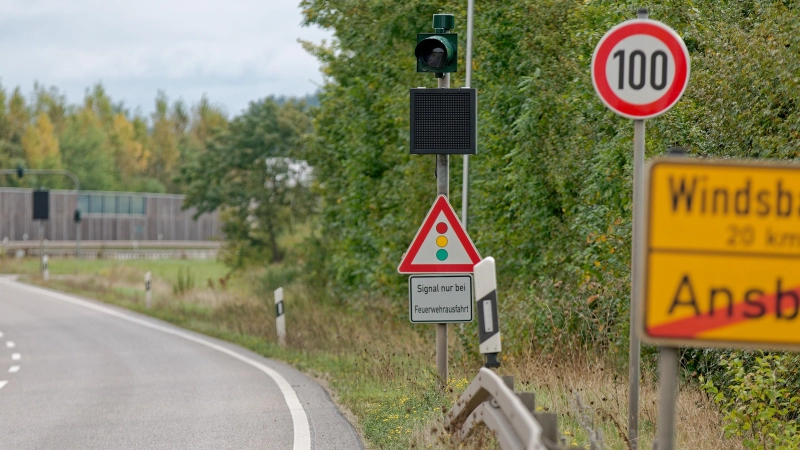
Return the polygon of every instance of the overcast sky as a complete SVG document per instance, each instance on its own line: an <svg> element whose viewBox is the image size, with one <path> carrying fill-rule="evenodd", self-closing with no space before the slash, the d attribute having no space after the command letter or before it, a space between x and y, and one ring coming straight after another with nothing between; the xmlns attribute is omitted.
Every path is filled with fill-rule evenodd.
<svg viewBox="0 0 800 450"><path fill-rule="evenodd" d="M237 115L250 101L270 95L303 95L314 92L321 79L317 60L305 52L296 39L318 42L331 37L328 32L300 25L302 18L297 0L0 0L0 82L7 91L19 85L27 96L36 81L47 86L56 86L66 95L70 103L80 103L86 88L100 81L115 102L121 101L134 112L138 106L145 115L152 112L157 90L163 89L171 100L181 98L191 105L205 93L211 102L224 105L230 116Z"/></svg>

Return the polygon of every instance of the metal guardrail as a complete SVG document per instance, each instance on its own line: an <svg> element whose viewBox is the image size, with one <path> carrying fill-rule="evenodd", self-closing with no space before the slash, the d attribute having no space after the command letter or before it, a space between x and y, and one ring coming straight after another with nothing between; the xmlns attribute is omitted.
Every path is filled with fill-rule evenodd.
<svg viewBox="0 0 800 450"><path fill-rule="evenodd" d="M82 241L81 246L85 249L130 249L135 250L146 249L218 249L222 246L222 241L118 241ZM39 245L39 241L27 240L29 241L10 241L0 244L9 250L26 249L36 249ZM75 241L46 241L47 249L71 249L75 247Z"/></svg>
<svg viewBox="0 0 800 450"><path fill-rule="evenodd" d="M218 241L83 241L82 246L81 259L126 259L215 259L222 243ZM11 241L0 243L0 256L5 255L12 257L40 256L41 249L37 241ZM75 257L77 252L74 241L44 241L44 253L53 257Z"/></svg>
<svg viewBox="0 0 800 450"><path fill-rule="evenodd" d="M502 449L509 450L563 450L571 448L560 445L556 413L535 413L535 393L515 393L513 389L513 377L500 377L489 369L481 368L477 376L461 396L454 406L446 415L446 429L459 441L466 439L479 425L483 424L493 431Z"/></svg>

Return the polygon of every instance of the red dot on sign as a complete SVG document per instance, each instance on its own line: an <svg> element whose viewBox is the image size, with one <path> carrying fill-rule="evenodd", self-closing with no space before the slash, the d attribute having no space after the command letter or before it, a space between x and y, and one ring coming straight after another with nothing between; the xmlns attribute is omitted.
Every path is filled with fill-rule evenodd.
<svg viewBox="0 0 800 450"><path fill-rule="evenodd" d="M441 222L436 225L436 231L441 234L445 233L448 229L447 223Z"/></svg>

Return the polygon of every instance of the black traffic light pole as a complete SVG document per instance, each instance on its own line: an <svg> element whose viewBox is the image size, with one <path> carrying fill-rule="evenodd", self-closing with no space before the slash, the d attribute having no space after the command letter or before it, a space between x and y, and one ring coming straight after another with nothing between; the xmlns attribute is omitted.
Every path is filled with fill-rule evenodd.
<svg viewBox="0 0 800 450"><path fill-rule="evenodd" d="M418 58L422 58L426 66L425 70L434 71L440 89L450 89L450 71L455 70L457 46L453 45L449 40L442 38L441 34L448 33L455 25L455 17L449 14L433 14L433 20L434 36L427 37L418 43L415 52ZM436 323L436 367L439 377L439 381L443 386L447 386L448 353L447 342L447 323ZM436 154L436 195L443 195L450 198L450 154ZM452 57L452 62L446 61Z"/></svg>
<svg viewBox="0 0 800 450"><path fill-rule="evenodd" d="M76 212L79 213L75 215L76 221L76 245L77 257L80 258L81 254L81 237L80 214L77 208L77 202L79 201L80 189L79 179L74 173L67 170L55 169L26 169L19 167L16 169L0 169L0 175L16 175L21 179L25 174L38 175L60 175L69 177L75 183L76 197Z"/></svg>
<svg viewBox="0 0 800 450"><path fill-rule="evenodd" d="M454 15L450 14L433 14L434 33L418 33L414 52L417 59L416 72L433 73L438 81L438 90L411 89L410 95L411 131L410 140L411 154L436 154L437 195L449 196L449 154L474 154L476 150L476 118L477 100L475 90L467 88L450 89L451 73L456 72L458 68L458 35L451 32L455 25ZM446 386L448 375L448 350L447 341L448 327L446 323L436 323L436 362L439 379L442 386ZM432 136L432 128L437 135ZM417 127L420 122L423 126Z"/></svg>
<svg viewBox="0 0 800 450"><path fill-rule="evenodd" d="M436 359L439 378L446 387L448 376L448 323L438 323L436 326ZM449 198L449 154L437 154L436 159L437 195L444 195ZM450 88L450 73L445 73L443 77L438 78L438 88ZM450 30L442 30L446 32Z"/></svg>

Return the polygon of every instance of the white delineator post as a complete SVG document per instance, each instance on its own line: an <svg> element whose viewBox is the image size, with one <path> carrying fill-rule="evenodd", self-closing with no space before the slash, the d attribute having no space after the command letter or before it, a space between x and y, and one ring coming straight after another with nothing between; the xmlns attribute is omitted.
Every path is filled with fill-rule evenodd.
<svg viewBox="0 0 800 450"><path fill-rule="evenodd" d="M151 281L152 275L150 271L147 271L144 276L145 288L145 304L147 309L150 309L152 305Z"/></svg>
<svg viewBox="0 0 800 450"><path fill-rule="evenodd" d="M474 266L475 297L477 305L479 324L479 352L486 355L486 368L500 367L497 356L501 350L501 337L499 327L498 306L497 299L495 259L491 257L486 257Z"/></svg>
<svg viewBox="0 0 800 450"><path fill-rule="evenodd" d="M284 307L284 292L282 286L274 291L274 299L276 310L276 328L279 346L286 346L285 310Z"/></svg>
<svg viewBox="0 0 800 450"><path fill-rule="evenodd" d="M49 261L48 254L47 256L46 254L42 256L42 270L44 281L49 281Z"/></svg>

